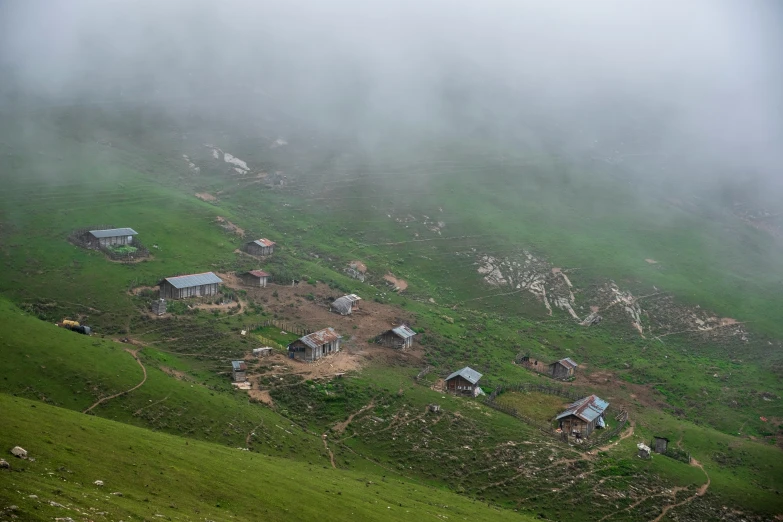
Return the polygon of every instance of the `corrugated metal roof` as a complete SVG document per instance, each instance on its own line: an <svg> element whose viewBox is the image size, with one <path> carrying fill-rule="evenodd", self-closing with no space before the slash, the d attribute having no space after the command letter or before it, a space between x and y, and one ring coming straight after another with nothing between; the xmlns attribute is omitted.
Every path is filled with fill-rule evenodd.
<svg viewBox="0 0 783 522"><path fill-rule="evenodd" d="M456 376L460 376L472 384L476 384L482 376L482 374L474 370L469 367L466 367L453 373L446 378L446 381L450 380Z"/></svg>
<svg viewBox="0 0 783 522"><path fill-rule="evenodd" d="M406 325L401 325L391 330L393 333L404 339L412 337L416 335L416 333Z"/></svg>
<svg viewBox="0 0 783 522"><path fill-rule="evenodd" d="M581 419L586 422L591 422L605 411L609 404L595 395L590 395L569 405L565 411L557 416L557 419L573 415Z"/></svg>
<svg viewBox="0 0 783 522"><path fill-rule="evenodd" d="M126 236L131 236L139 234L131 228L117 228L115 229L93 230L89 231L94 237L99 238L117 237Z"/></svg>
<svg viewBox="0 0 783 522"><path fill-rule="evenodd" d="M569 358L565 358L558 361L556 362L559 363L568 369L572 369L578 367L578 364L573 361L573 360Z"/></svg>
<svg viewBox="0 0 783 522"><path fill-rule="evenodd" d="M164 280L168 282L173 286L178 289L204 285L218 283L222 283L222 279L211 272L205 273L179 276L166 278Z"/></svg>
<svg viewBox="0 0 783 522"><path fill-rule="evenodd" d="M253 270L251 271L246 272L256 277L271 277L271 275L261 270Z"/></svg>
<svg viewBox="0 0 783 522"><path fill-rule="evenodd" d="M244 361L232 361L232 366L233 370L238 371L242 371L247 369L246 364Z"/></svg>
<svg viewBox="0 0 783 522"><path fill-rule="evenodd" d="M353 302L348 296L344 296L337 299L331 304L331 308L341 314L344 315L351 313L354 300Z"/></svg>
<svg viewBox="0 0 783 522"><path fill-rule="evenodd" d="M299 340L310 347L314 349L320 348L323 345L342 338L332 327L330 327L302 337Z"/></svg>
<svg viewBox="0 0 783 522"><path fill-rule="evenodd" d="M349 299L353 302L355 302L363 299L355 294L349 294L345 296L343 296Z"/></svg>
<svg viewBox="0 0 783 522"><path fill-rule="evenodd" d="M276 245L276 243L270 240L265 238L262 238L251 242L259 246L264 247L270 247Z"/></svg>

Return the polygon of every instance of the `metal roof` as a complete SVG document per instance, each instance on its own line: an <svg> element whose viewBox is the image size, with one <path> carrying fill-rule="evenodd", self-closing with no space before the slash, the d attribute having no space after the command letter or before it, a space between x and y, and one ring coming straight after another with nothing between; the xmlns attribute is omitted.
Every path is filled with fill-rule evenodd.
<svg viewBox="0 0 783 522"><path fill-rule="evenodd" d="M456 376L460 376L472 384L476 384L482 376L482 374L474 370L469 367L466 367L453 373L446 378L446 381L450 380Z"/></svg>
<svg viewBox="0 0 783 522"><path fill-rule="evenodd" d="M259 246L264 247L270 247L275 245L276 243L270 240L265 238L263 238L250 242Z"/></svg>
<svg viewBox="0 0 783 522"><path fill-rule="evenodd" d="M315 350L323 345L342 338L332 327L330 327L302 337L298 340Z"/></svg>
<svg viewBox="0 0 783 522"><path fill-rule="evenodd" d="M261 270L253 270L246 272L249 274L259 278L264 277L271 277L271 275Z"/></svg>
<svg viewBox="0 0 783 522"><path fill-rule="evenodd" d="M573 415L588 423L591 422L605 411L609 404L595 395L590 395L569 405L565 411L557 416L557 419Z"/></svg>
<svg viewBox="0 0 783 522"><path fill-rule="evenodd" d="M345 296L343 296L349 299L353 302L355 302L363 299L355 294L349 294Z"/></svg>
<svg viewBox="0 0 783 522"><path fill-rule="evenodd" d="M244 361L232 361L232 367L234 371L240 371L245 370L247 369L246 365Z"/></svg>
<svg viewBox="0 0 783 522"><path fill-rule="evenodd" d="M93 230L89 231L94 237L99 238L117 237L126 236L131 236L139 234L131 228L117 228L115 229Z"/></svg>
<svg viewBox="0 0 783 522"><path fill-rule="evenodd" d="M565 368L570 369L578 367L578 364L573 361L573 360L569 358L565 358L555 362L555 364L559 363L565 367Z"/></svg>
<svg viewBox="0 0 783 522"><path fill-rule="evenodd" d="M222 283L222 280L212 272L206 272L206 273L178 276L163 279L176 288L179 289L217 283Z"/></svg>
<svg viewBox="0 0 783 522"><path fill-rule="evenodd" d="M354 301L347 296L342 296L334 301L330 307L342 315L351 314Z"/></svg>
<svg viewBox="0 0 783 522"><path fill-rule="evenodd" d="M416 333L406 325L401 325L391 330L393 333L404 339L412 337L416 335Z"/></svg>

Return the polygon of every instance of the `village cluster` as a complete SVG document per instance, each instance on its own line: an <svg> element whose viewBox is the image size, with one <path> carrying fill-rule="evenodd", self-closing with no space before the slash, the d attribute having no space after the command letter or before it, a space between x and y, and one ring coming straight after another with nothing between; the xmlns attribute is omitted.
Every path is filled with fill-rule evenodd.
<svg viewBox="0 0 783 522"><path fill-rule="evenodd" d="M218 295L223 280L212 272L166 277L159 282L159 298L152 303L151 308L156 315L166 314L166 301ZM605 412L610 404L594 395L590 395L574 402L556 417L557 432L581 440L586 439L597 428L606 428ZM311 363L340 352L343 337L331 326L300 337L287 345L287 357L293 360ZM129 228L108 228L95 230L82 229L70 239L82 247L101 250L111 255L123 247L135 246L133 252L140 250L147 252L136 238L137 232ZM578 364L568 357L549 363L526 354L517 358L515 362L531 370L558 380L569 380L574 378ZM449 374L444 380L443 390L456 395L475 397L484 394L479 384L482 374L468 366ZM377 344L405 351L412 346L416 332L405 324L400 324L378 334L374 339ZM359 309L361 298L355 294L347 294L331 302L330 311L345 316ZM265 288L271 283L272 275L262 270L258 269L235 274L248 287ZM276 244L266 237L245 243L242 248L247 254L263 258L273 254ZM242 360L234 360L231 366L232 382L240 388L248 388L247 377L247 364ZM90 327L69 320L65 320L57 325L90 335ZM267 347L253 349L253 355L261 357L271 355L274 349ZM650 449L646 446L640 449L640 456L649 455Z"/></svg>

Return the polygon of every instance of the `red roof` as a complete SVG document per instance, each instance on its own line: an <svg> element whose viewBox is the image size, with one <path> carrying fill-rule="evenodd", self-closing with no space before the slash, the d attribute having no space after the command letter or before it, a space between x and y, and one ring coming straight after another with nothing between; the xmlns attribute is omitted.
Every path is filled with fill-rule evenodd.
<svg viewBox="0 0 783 522"><path fill-rule="evenodd" d="M260 270L253 270L248 272L248 274L250 274L256 277L262 278L263 277L271 277L271 275L270 274Z"/></svg>
<svg viewBox="0 0 783 522"><path fill-rule="evenodd" d="M259 245L259 246L266 247L274 246L276 243L270 240L265 238L261 238L261 239L256 240L252 243L255 243Z"/></svg>

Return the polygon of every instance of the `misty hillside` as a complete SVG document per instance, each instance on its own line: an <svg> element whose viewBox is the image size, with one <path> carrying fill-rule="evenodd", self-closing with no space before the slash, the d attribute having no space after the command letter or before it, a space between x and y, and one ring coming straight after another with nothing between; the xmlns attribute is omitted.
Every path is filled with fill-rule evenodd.
<svg viewBox="0 0 783 522"><path fill-rule="evenodd" d="M773 520L783 515L783 325L783 244L781 8L776 2L623 2L604 0L559 9L533 2L448 3L271 2L0 2L0 355L0 398L10 427L0 437L0 520L202 520L310 519L317 512L336 519L407 519L420 515L471 520ZM28 459L9 453L23 446Z"/></svg>

